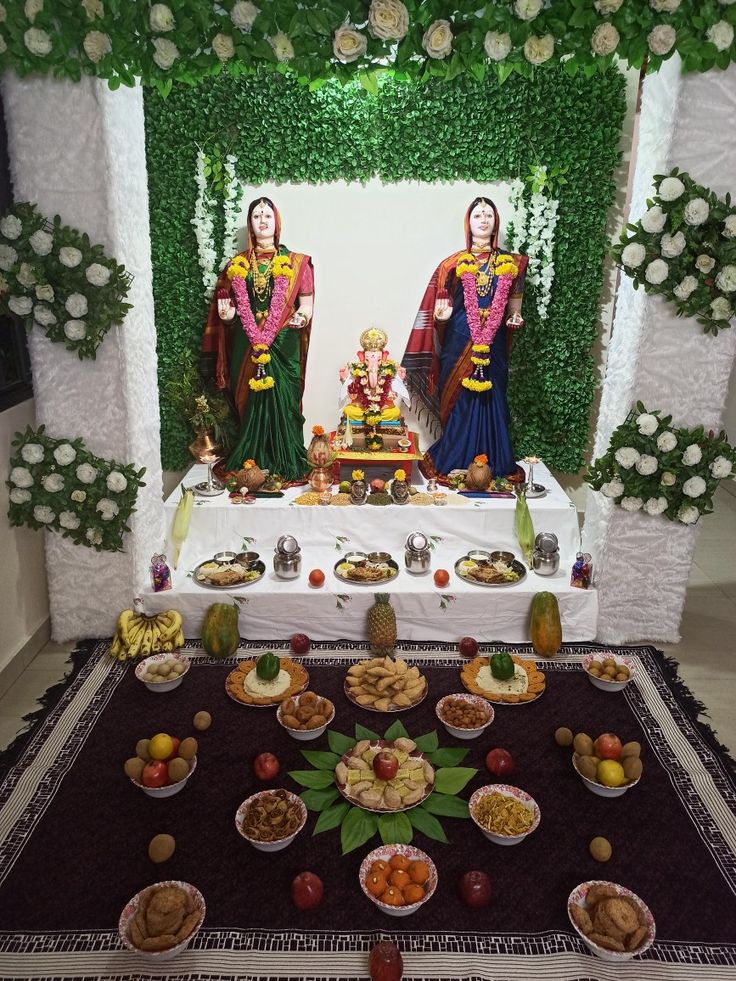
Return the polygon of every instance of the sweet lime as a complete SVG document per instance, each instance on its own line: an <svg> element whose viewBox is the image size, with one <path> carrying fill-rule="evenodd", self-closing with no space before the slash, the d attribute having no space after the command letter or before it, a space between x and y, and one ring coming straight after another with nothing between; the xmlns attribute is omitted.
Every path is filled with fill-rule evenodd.
<svg viewBox="0 0 736 981"><path fill-rule="evenodd" d="M597 781L605 786L613 788L619 787L626 782L626 778L624 770L620 763L614 760L609 759L605 759L600 761L597 767L596 777Z"/></svg>
<svg viewBox="0 0 736 981"><path fill-rule="evenodd" d="M174 751L174 744L172 739L168 734L162 733L158 733L149 741L148 752L152 760L166 760L171 756Z"/></svg>

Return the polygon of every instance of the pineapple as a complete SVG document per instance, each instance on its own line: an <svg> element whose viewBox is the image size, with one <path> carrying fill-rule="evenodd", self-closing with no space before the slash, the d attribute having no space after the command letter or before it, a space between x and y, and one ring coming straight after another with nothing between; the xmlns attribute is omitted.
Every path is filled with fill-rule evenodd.
<svg viewBox="0 0 736 981"><path fill-rule="evenodd" d="M374 649L380 654L393 656L397 637L397 629L395 612L390 604L388 594L376 594L374 605L368 610L367 621L367 627L368 639Z"/></svg>

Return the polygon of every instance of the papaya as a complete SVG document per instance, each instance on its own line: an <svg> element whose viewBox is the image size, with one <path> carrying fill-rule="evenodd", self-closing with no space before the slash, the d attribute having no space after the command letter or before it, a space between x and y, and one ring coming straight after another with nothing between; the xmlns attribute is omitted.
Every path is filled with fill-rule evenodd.
<svg viewBox="0 0 736 981"><path fill-rule="evenodd" d="M533 597L531 608L531 641L534 651L537 655L549 657L558 653L562 645L562 632L559 606L556 596L550 592L544 590Z"/></svg>
<svg viewBox="0 0 736 981"><path fill-rule="evenodd" d="M231 657L237 649L239 643L238 616L238 608L233 604L217 603L210 606L205 615L201 632L202 647L209 656L220 659Z"/></svg>

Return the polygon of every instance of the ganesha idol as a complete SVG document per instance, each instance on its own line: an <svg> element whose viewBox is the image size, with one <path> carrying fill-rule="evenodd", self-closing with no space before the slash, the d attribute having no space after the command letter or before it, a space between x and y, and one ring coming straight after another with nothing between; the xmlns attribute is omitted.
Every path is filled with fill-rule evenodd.
<svg viewBox="0 0 736 981"><path fill-rule="evenodd" d="M401 413L401 403L410 405L410 395L404 383L405 369L390 358L387 348L388 335L383 331L372 327L360 335L361 350L357 351L357 360L344 365L340 370L341 387L339 405L342 411L341 422L337 434L339 439L344 437L348 421L353 435L353 447L362 448L371 434L375 437L375 431L380 430L382 444L388 449L396 445L399 440L406 438L406 428Z"/></svg>

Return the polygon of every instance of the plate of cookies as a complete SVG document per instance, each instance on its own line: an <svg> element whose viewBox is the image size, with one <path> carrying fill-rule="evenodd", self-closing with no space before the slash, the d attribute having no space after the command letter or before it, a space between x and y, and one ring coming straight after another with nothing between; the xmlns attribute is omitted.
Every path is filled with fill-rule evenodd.
<svg viewBox="0 0 736 981"><path fill-rule="evenodd" d="M514 673L507 679L499 679L492 673L489 657L477 657L465 664L461 670L461 680L465 688L473 694L482 696L495 704L511 704L516 705L527 704L536 700L543 694L546 686L545 674L537 668L534 660L511 655L511 660L514 665Z"/></svg>
<svg viewBox="0 0 736 981"><path fill-rule="evenodd" d="M202 925L206 911L205 901L201 893L191 884L173 880L168 880L148 887L135 895L126 905L121 914L118 928L120 938L125 947L153 962L166 961L175 957L187 947Z"/></svg>
<svg viewBox="0 0 736 981"><path fill-rule="evenodd" d="M305 668L298 662L288 657L280 657L279 671L275 677L266 681L258 676L256 669L257 660L243 659L238 665L226 678L225 686L227 694L235 701L253 707L267 707L276 706L286 699L294 696L305 690L309 683L309 675Z"/></svg>
<svg viewBox="0 0 736 981"><path fill-rule="evenodd" d="M370 711L385 713L394 713L408 710L421 703L428 693L428 685L426 679L415 665L410 667L403 659L386 656L366 659L350 667L344 682L345 694L350 701L359 706Z"/></svg>
<svg viewBox="0 0 736 981"><path fill-rule="evenodd" d="M656 931L653 915L644 902L630 890L618 884L600 880L592 880L577 885L568 898L567 908L570 920L576 931L593 953L604 960L615 961L625 961L644 953L654 942Z"/></svg>

